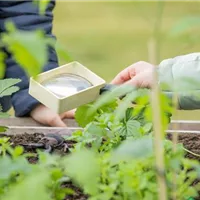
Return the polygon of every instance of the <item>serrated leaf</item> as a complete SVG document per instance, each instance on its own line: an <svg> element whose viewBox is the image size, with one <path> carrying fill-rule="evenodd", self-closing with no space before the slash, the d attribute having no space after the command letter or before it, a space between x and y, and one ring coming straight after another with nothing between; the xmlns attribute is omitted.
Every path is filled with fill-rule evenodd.
<svg viewBox="0 0 200 200"><path fill-rule="evenodd" d="M92 121L93 121L96 114L96 112L94 112L91 114L88 113L89 109L93 106L91 104L88 104L81 106L78 108L77 109L75 113L75 118L79 126L84 127Z"/></svg>
<svg viewBox="0 0 200 200"><path fill-rule="evenodd" d="M138 136L139 134L140 122L135 120L128 120L125 125L120 131L120 134L127 137L130 136Z"/></svg>
<svg viewBox="0 0 200 200"><path fill-rule="evenodd" d="M12 86L20 82L22 80L18 79L2 79L4 80L0 80L0 97L7 96L8 96L19 90L20 89L16 86Z"/></svg>
<svg viewBox="0 0 200 200"><path fill-rule="evenodd" d="M8 49L12 54L17 62L25 69L30 76L35 76L41 72L42 67L47 63L48 57L47 50L48 52L45 35L40 31L26 31L16 30L13 26L13 24L8 23L6 27L7 27L7 29L8 33L2 35L2 42L6 45Z"/></svg>

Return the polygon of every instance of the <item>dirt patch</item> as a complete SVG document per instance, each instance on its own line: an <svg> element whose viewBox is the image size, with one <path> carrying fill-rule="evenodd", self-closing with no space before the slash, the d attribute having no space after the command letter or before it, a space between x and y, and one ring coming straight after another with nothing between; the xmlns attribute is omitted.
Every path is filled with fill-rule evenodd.
<svg viewBox="0 0 200 200"><path fill-rule="evenodd" d="M35 156L27 158L28 160L31 164L36 164L38 161L37 154L37 149L41 149L39 148L33 148L30 146L25 146L33 143L38 144L45 136L44 134L38 133L32 134L28 134L24 133L26 134L20 134L9 136L10 140L9 140L13 148L20 145L24 147L24 152L27 153L35 153ZM66 196L64 200L87 200L88 198L88 196L84 194L83 193L79 188L75 186L71 183L64 183L61 187L73 189L75 194ZM65 155L69 153L70 152L67 152L63 145L61 145L54 148L53 149L52 153L60 154L61 155ZM74 143L73 141L65 141L68 146L68 147L72 147ZM4 135L0 135L0 137L6 136ZM42 147L41 150L44 150Z"/></svg>
<svg viewBox="0 0 200 200"><path fill-rule="evenodd" d="M191 159L195 159L199 161L200 161L200 134L188 133L180 133L182 134L178 134L178 142L183 144L186 150L188 150L192 153L187 152L186 155L186 157ZM171 140L172 136L170 133L168 136L169 140L170 138ZM197 155L194 155L195 153ZM193 152L194 154L192 154Z"/></svg>
<svg viewBox="0 0 200 200"><path fill-rule="evenodd" d="M186 149L194 153L193 154L188 152L186 153L186 157L200 161L200 135L191 133L192 134L190 134L183 133L178 135L178 142L183 144ZM46 135L40 133L36 133L34 134L25 134L9 136L10 137L10 141L13 147L20 145L25 145L24 148L25 152L34 153L36 153L37 148L32 148L29 146L25 146L32 143L39 143L45 136ZM65 183L64 182L63 187L73 189L76 193L72 195L68 195L64 200L86 200L88 199L87 195L84 195L82 191L71 183ZM65 155L69 153L70 152L67 152L63 145L58 146L54 148L52 153L57 153L61 155ZM28 158L29 162L32 164L36 164L38 160L37 155L37 153L35 157ZM72 147L74 143L73 141L65 141L68 147ZM173 138L171 134L170 133L167 137L169 139ZM199 196L196 200L200 200ZM199 180L195 181L199 183ZM194 154L198 154L196 155L195 156Z"/></svg>

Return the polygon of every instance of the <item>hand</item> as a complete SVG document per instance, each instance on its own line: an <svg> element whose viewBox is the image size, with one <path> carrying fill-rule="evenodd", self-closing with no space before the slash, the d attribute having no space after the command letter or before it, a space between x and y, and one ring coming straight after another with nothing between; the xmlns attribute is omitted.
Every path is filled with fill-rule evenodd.
<svg viewBox="0 0 200 200"><path fill-rule="evenodd" d="M111 83L114 84L128 84L132 85L136 87L145 88L149 88L152 86L153 80L153 72L154 66L149 63L142 61L135 63L128 67L122 71L113 79Z"/></svg>
<svg viewBox="0 0 200 200"><path fill-rule="evenodd" d="M75 110L72 110L64 113L60 115L59 115L55 113L50 109L45 106L40 104L35 109L34 108L30 114L33 119L42 124L47 125L54 127L66 127L66 125L62 120L66 118L74 118Z"/></svg>

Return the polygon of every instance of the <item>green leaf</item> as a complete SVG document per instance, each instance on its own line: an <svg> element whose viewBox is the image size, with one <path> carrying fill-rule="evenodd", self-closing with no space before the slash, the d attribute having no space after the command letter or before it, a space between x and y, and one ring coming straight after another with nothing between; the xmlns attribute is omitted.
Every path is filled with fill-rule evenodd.
<svg viewBox="0 0 200 200"><path fill-rule="evenodd" d="M116 110L116 117L117 119L121 119L124 118L127 108L129 108L132 104L133 101L137 98L139 94L138 95L137 91L134 91L132 92L125 97Z"/></svg>
<svg viewBox="0 0 200 200"><path fill-rule="evenodd" d="M61 58L66 62L70 62L74 61L71 56L63 46L57 42L56 47L56 51L58 54L60 58Z"/></svg>
<svg viewBox="0 0 200 200"><path fill-rule="evenodd" d="M110 103L114 102L116 98L118 98L122 97L126 95L136 89L132 86L128 85L122 85L117 87L116 87L111 91L103 93L96 102L95 102L93 107L89 109L89 114L91 114L95 112L99 109L104 106L109 106Z"/></svg>
<svg viewBox="0 0 200 200"><path fill-rule="evenodd" d="M7 131L8 127L4 126L0 126L0 133L6 132Z"/></svg>
<svg viewBox="0 0 200 200"><path fill-rule="evenodd" d="M132 118L133 116L133 107L129 108L126 110L125 119L126 122Z"/></svg>
<svg viewBox="0 0 200 200"><path fill-rule="evenodd" d="M44 15L48 5L50 1L51 0L34 0L34 2L38 5L40 14L43 15Z"/></svg>
<svg viewBox="0 0 200 200"><path fill-rule="evenodd" d="M8 23L7 25L7 29L8 33L2 35L2 42L6 45L8 49L12 54L17 62L25 69L30 76L35 76L41 72L42 67L46 64L48 59L46 39L44 33L38 30L36 31L26 31L16 30L13 26L13 24Z"/></svg>
<svg viewBox="0 0 200 200"><path fill-rule="evenodd" d="M145 133L149 133L149 131L151 131L153 127L153 125L150 121L149 123L147 123L142 127Z"/></svg>
<svg viewBox="0 0 200 200"><path fill-rule="evenodd" d="M100 176L100 170L97 158L96 159L97 155L90 151L84 150L79 151L81 152L77 152L73 153L68 157L63 160L67 174L85 190L83 191L87 194L93 195L97 194L98 185L98 181Z"/></svg>
<svg viewBox="0 0 200 200"><path fill-rule="evenodd" d="M135 120L128 120L125 125L120 131L120 134L127 137L130 136L138 136L139 134L140 122Z"/></svg>
<svg viewBox="0 0 200 200"><path fill-rule="evenodd" d="M81 106L76 110L75 114L75 118L79 126L84 127L92 121L94 120L95 116L97 113L95 112L91 114L88 113L89 109L94 105L88 104Z"/></svg>
<svg viewBox="0 0 200 200"><path fill-rule="evenodd" d="M122 144L115 150L113 154L113 158L112 158L114 162L128 161L129 160L141 158L145 158L153 154L153 145L152 138L148 137L144 137L139 139L134 140L130 140L122 142Z"/></svg>
<svg viewBox="0 0 200 200"><path fill-rule="evenodd" d="M21 146L17 146L16 148L15 146L12 156L15 158L23 154L24 150L25 149Z"/></svg>
<svg viewBox="0 0 200 200"><path fill-rule="evenodd" d="M0 52L0 79L3 79L5 74L5 57L6 57L4 53L2 52Z"/></svg>
<svg viewBox="0 0 200 200"><path fill-rule="evenodd" d="M44 171L39 171L36 173L32 174L25 179L25 180L20 182L16 185L10 190L6 194L3 198L5 200L18 200L22 199L31 200L39 199L46 200L51 200L49 192L48 193L46 184L51 181L50 180L46 170L42 170Z"/></svg>
<svg viewBox="0 0 200 200"><path fill-rule="evenodd" d="M6 79L0 80L0 97L7 96L8 96L14 93L20 89L16 86L12 86L20 82L22 80L18 79L13 79L9 78L11 79Z"/></svg>
<svg viewBox="0 0 200 200"><path fill-rule="evenodd" d="M8 118L10 115L8 113L0 112L0 118Z"/></svg>
<svg viewBox="0 0 200 200"><path fill-rule="evenodd" d="M70 54L69 56L69 54L65 48L61 43L57 42L56 43L55 45L55 40L51 38L47 38L46 41L48 45L54 48L56 48L56 51L60 58L61 58L66 62L72 62L73 60L71 56Z"/></svg>
<svg viewBox="0 0 200 200"><path fill-rule="evenodd" d="M106 132L105 128L102 127L102 128L98 126L98 125L94 123L91 123L87 125L85 129L85 132L87 132L93 135L103 136L106 135L107 131Z"/></svg>

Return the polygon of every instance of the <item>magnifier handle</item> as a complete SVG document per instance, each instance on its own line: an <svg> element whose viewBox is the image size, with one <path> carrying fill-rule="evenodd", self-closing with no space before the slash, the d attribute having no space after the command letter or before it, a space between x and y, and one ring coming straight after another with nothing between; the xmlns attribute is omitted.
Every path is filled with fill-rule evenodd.
<svg viewBox="0 0 200 200"><path fill-rule="evenodd" d="M100 90L100 94L101 94L105 92L112 91L115 87L116 89L116 85L111 84L107 84L102 88Z"/></svg>

